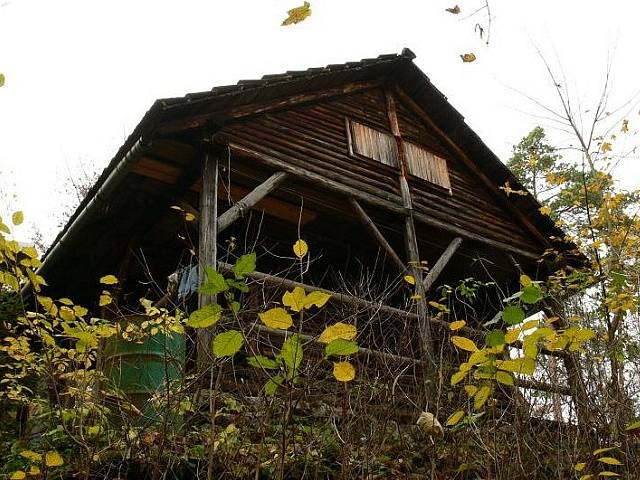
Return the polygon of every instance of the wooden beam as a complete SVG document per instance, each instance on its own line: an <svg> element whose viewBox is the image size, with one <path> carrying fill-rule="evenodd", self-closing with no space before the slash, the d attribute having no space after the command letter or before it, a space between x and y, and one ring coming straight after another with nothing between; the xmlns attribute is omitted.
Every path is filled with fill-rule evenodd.
<svg viewBox="0 0 640 480"><path fill-rule="evenodd" d="M220 117L226 120L240 119L248 116L287 108L306 103L326 100L338 96L351 94L380 87L381 83L377 81L369 81L367 82L356 82L320 91L306 92L277 99L271 101L238 106L196 115L191 115L187 118L169 121L165 122L158 127L157 131L161 136L181 131L203 128L212 117ZM190 106L200 103L215 101L220 99L221 95L211 99L190 102ZM184 108L183 103L169 108L169 110ZM245 92L236 92L225 95L228 96L241 94Z"/></svg>
<svg viewBox="0 0 640 480"><path fill-rule="evenodd" d="M247 275L251 279L269 284L278 287L286 289L293 289L297 287L302 289L306 292L320 291L330 295L333 301L357 307L365 311L370 310L376 312L381 312L389 315L408 319L417 322L420 315L411 312L377 302L368 301L361 298L336 292L273 275L260 272L254 272ZM465 334L474 339L479 340L483 340L489 332L464 325L458 332ZM449 333L451 323L434 317L429 317L428 320L431 324ZM541 347L540 352L546 355L559 357L563 357L568 354L563 351L551 351ZM233 272L233 265L226 263L218 262L218 270L222 272ZM523 347L521 341L515 341L511 346L522 349Z"/></svg>
<svg viewBox="0 0 640 480"><path fill-rule="evenodd" d="M209 151L205 155L202 171L202 188L200 197L199 248L199 281L202 282L206 276L205 267L217 268L217 200L218 178L218 158ZM213 327L197 330L197 362L199 371L203 371L213 364L211 345L213 337ZM201 308L206 305L217 302L215 297L198 293L198 307Z"/></svg>
<svg viewBox="0 0 640 480"><path fill-rule="evenodd" d="M424 280L424 286L425 292L429 291L459 247L462 242L462 238L456 236L450 243L434 265L429 271Z"/></svg>
<svg viewBox="0 0 640 480"><path fill-rule="evenodd" d="M230 226L234 222L241 217L261 200L274 190L285 180L288 175L286 172L277 172L270 176L269 178L259 185L218 218L217 227L217 233L220 233ZM206 190L203 183L203 191Z"/></svg>
<svg viewBox="0 0 640 480"><path fill-rule="evenodd" d="M407 267L397 254L393 248L388 242L372 220L360 205L354 198L350 197L349 200L354 210L362 222L369 232L376 240L382 249L397 266L401 273L406 271Z"/></svg>
<svg viewBox="0 0 640 480"><path fill-rule="evenodd" d="M228 145L232 153L238 155L258 161L275 169L289 173L293 176L322 188L347 197L352 197L358 200L383 209L389 212L404 216L408 215L408 211L400 202L399 198L397 202L376 196L355 187L325 177L316 173L295 166L269 155L264 154L242 145L230 141ZM451 223L444 222L414 211L413 216L415 220L426 225L444 230L466 239L478 242L500 250L536 260L540 259L541 253L526 250L470 232Z"/></svg>

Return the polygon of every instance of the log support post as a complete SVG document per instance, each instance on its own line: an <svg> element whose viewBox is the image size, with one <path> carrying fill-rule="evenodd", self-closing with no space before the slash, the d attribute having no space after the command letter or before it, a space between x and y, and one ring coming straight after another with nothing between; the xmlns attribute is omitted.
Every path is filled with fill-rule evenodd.
<svg viewBox="0 0 640 480"><path fill-rule="evenodd" d="M428 411L434 405L437 374L437 366L435 360L431 329L428 319L428 313L422 272L420 261L412 204L412 198L407 179L408 171L404 150L404 146L398 122L394 97L388 89L386 93L387 113L392 133L396 141L398 166L400 171L399 179L402 202L406 213L404 221L404 235L405 247L408 259L409 271L415 280L415 293L418 297L417 305L418 321L418 330L420 338L421 352L426 364L425 375L423 380L425 390L426 410Z"/></svg>
<svg viewBox="0 0 640 480"><path fill-rule="evenodd" d="M202 188L200 197L199 248L199 279L201 284L206 278L205 267L217 268L217 223L218 158L208 144L202 167ZM213 328L198 329L197 336L197 359L198 369L201 373L211 366L213 358L211 347L213 336ZM201 308L208 304L216 302L216 298L199 292L198 299L198 307Z"/></svg>
<svg viewBox="0 0 640 480"><path fill-rule="evenodd" d="M372 220L361 206L355 199L351 197L350 202L354 210L363 224L371 235L378 243L379 245L389 258L397 267L402 274L407 270L407 267L397 254L393 248L388 242Z"/></svg>
<svg viewBox="0 0 640 480"><path fill-rule="evenodd" d="M288 174L284 172L277 172L272 175L266 180L249 193L228 210L219 216L217 223L217 233L220 233L230 226L234 222L238 219L244 216L245 212L253 207L261 200L278 187L286 178Z"/></svg>

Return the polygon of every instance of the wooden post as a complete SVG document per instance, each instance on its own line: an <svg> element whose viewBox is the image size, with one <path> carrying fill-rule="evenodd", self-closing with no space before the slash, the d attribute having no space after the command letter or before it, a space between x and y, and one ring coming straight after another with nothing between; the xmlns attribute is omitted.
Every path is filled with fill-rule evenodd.
<svg viewBox="0 0 640 480"><path fill-rule="evenodd" d="M217 268L217 215L218 163L218 158L208 150L204 159L202 171L202 188L200 197L199 248L199 278L201 284L205 278L205 266ZM213 358L211 347L213 336L213 328L198 329L197 336L197 356L198 370L202 372L210 366ZM216 302L217 298L199 293L198 298L198 307L200 308L208 304Z"/></svg>
<svg viewBox="0 0 640 480"><path fill-rule="evenodd" d="M428 273L424 279L424 288L425 292L429 291L430 289L437 280L439 276L454 254L462 242L461 237L456 237L451 242Z"/></svg>
<svg viewBox="0 0 640 480"><path fill-rule="evenodd" d="M400 271L402 273L406 271L407 267L397 254L393 248L388 242L379 230L373 221L355 199L351 197L349 200L359 218L372 236L376 239L378 243L383 250L396 265Z"/></svg>
<svg viewBox="0 0 640 480"><path fill-rule="evenodd" d="M394 96L386 90L387 112L392 133L396 141L398 156L398 165L400 172L399 179L403 205L408 213L404 219L404 237L409 267L409 271L415 280L415 292L419 297L417 302L418 318L418 328L420 339L421 351L426 363L424 383L426 403L426 410L430 408L435 395L437 372L433 348L432 334L428 318L428 313L422 273L420 266L419 254L413 214L411 193L407 180L407 166L404 151L404 146L397 118Z"/></svg>

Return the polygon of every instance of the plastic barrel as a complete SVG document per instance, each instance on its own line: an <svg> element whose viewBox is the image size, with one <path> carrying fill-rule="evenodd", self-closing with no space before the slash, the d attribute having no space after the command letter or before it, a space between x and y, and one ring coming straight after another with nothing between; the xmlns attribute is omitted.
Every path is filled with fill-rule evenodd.
<svg viewBox="0 0 640 480"><path fill-rule="evenodd" d="M184 372L186 349L186 343L185 336L174 332L167 334L159 332L155 335L147 337L143 343L130 342L117 335L107 339L104 346L102 361L104 375L114 383L148 419L156 419L163 413L156 409L150 401L151 397L166 387L167 383L173 382L182 378ZM120 320L124 323L139 323L149 318L141 316L130 316Z"/></svg>

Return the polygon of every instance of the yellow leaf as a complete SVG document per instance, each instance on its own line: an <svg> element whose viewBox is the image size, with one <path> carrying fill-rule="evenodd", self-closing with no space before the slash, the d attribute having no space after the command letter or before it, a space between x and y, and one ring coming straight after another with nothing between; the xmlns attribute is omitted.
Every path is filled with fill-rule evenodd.
<svg viewBox="0 0 640 480"><path fill-rule="evenodd" d="M475 365L483 363L488 359L486 354L485 351L481 350L477 350L472 353L469 358L468 363L471 365Z"/></svg>
<svg viewBox="0 0 640 480"><path fill-rule="evenodd" d="M311 15L310 2L305 1L303 5L292 9L287 12L288 16L281 24L283 26L294 24L301 22Z"/></svg>
<svg viewBox="0 0 640 480"><path fill-rule="evenodd" d="M535 319L526 322L522 325L520 327L523 331L536 327L539 325L539 320Z"/></svg>
<svg viewBox="0 0 640 480"><path fill-rule="evenodd" d="M463 320L458 320L460 321L455 321L450 324L449 327L451 331L455 331L460 329L463 328L466 324L467 323Z"/></svg>
<svg viewBox="0 0 640 480"><path fill-rule="evenodd" d="M539 208L539 212L544 215L548 216L551 214L551 210L550 207L546 206L543 206Z"/></svg>
<svg viewBox="0 0 640 480"><path fill-rule="evenodd" d="M594 451L592 453L595 457L595 455L599 455L606 452L611 451L616 449L618 447L604 447L606 448L601 448Z"/></svg>
<svg viewBox="0 0 640 480"><path fill-rule="evenodd" d="M304 297L304 308L307 309L313 306L320 308L331 298L331 295L320 291L313 291Z"/></svg>
<svg viewBox="0 0 640 480"><path fill-rule="evenodd" d="M357 333L356 327L352 325L343 323L342 322L338 322L326 328L319 337L318 341L322 343L328 344L337 339L350 340L354 339Z"/></svg>
<svg viewBox="0 0 640 480"><path fill-rule="evenodd" d="M100 278L100 283L108 285L110 285L118 283L118 279L113 275L107 275Z"/></svg>
<svg viewBox="0 0 640 480"><path fill-rule="evenodd" d="M505 360L500 360L496 361L496 367L501 370L528 375L533 375L535 368L536 364L534 359L527 357L521 357L521 358Z"/></svg>
<svg viewBox="0 0 640 480"><path fill-rule="evenodd" d="M587 464L584 462L579 462L581 463L577 463L574 467L575 470L579 472L583 471Z"/></svg>
<svg viewBox="0 0 640 480"><path fill-rule="evenodd" d="M473 397L477 392L478 391L478 387L474 385L465 385L464 388L465 391L469 397Z"/></svg>
<svg viewBox="0 0 640 480"><path fill-rule="evenodd" d="M603 471L598 474L598 476L607 477L620 477L620 474L610 471Z"/></svg>
<svg viewBox="0 0 640 480"><path fill-rule="evenodd" d="M468 371L460 371L455 373L451 376L451 377L450 381L452 386L453 386L461 382L465 377Z"/></svg>
<svg viewBox="0 0 640 480"><path fill-rule="evenodd" d="M40 462L42 458L41 454L38 453L30 450L25 450L21 452L20 451L20 455L25 458L33 462Z"/></svg>
<svg viewBox="0 0 640 480"><path fill-rule="evenodd" d="M17 211L13 213L12 218L12 223L17 226L23 223L24 219L24 216L22 211Z"/></svg>
<svg viewBox="0 0 640 480"><path fill-rule="evenodd" d="M0 87L4 86L5 82L5 75L1 73L0 74Z"/></svg>
<svg viewBox="0 0 640 480"><path fill-rule="evenodd" d="M485 385L480 388L474 397L474 407L477 411L482 408L486 402L491 392L491 388Z"/></svg>
<svg viewBox="0 0 640 480"><path fill-rule="evenodd" d="M512 376L508 373L504 371L497 371L495 375L496 380L500 383L511 386L515 385L514 384L514 380Z"/></svg>
<svg viewBox="0 0 640 480"><path fill-rule="evenodd" d="M622 123L621 131L624 133L627 133L629 129L628 125L629 123L630 122L626 119L624 119Z"/></svg>
<svg viewBox="0 0 640 480"><path fill-rule="evenodd" d="M579 477L579 480L588 480L592 478L593 478L593 474L587 474Z"/></svg>
<svg viewBox="0 0 640 480"><path fill-rule="evenodd" d="M113 300L110 293L106 291L103 291L99 298L99 306L105 306L111 304Z"/></svg>
<svg viewBox="0 0 640 480"><path fill-rule="evenodd" d="M454 345L463 350L474 352L478 350L477 346L475 344L472 340L465 337L454 336L450 338Z"/></svg>
<svg viewBox="0 0 640 480"><path fill-rule="evenodd" d="M304 290L300 287L295 287L294 290L286 292L285 293L282 298L282 301L285 306L287 306L296 312L300 312L304 307L304 302L306 296Z"/></svg>
<svg viewBox="0 0 640 480"><path fill-rule="evenodd" d="M308 252L308 247L307 243L303 240L299 239L294 243L293 247L293 251L296 256L300 259L302 259Z"/></svg>
<svg viewBox="0 0 640 480"><path fill-rule="evenodd" d="M345 362L338 362L334 363L333 375L338 381L343 382L349 382L355 378L356 371L354 366L349 362L343 361Z"/></svg>
<svg viewBox="0 0 640 480"><path fill-rule="evenodd" d="M281 329L285 330L289 328L293 325L293 320L291 316L285 309L281 308L274 308L259 314L258 315L261 321L270 328Z"/></svg>
<svg viewBox="0 0 640 480"><path fill-rule="evenodd" d="M39 476L41 473L41 471L39 467L37 466L31 465L29 469L29 475L32 476Z"/></svg>
<svg viewBox="0 0 640 480"><path fill-rule="evenodd" d="M48 467L53 467L62 466L64 463L63 459L61 455L55 451L50 451L45 454L45 465Z"/></svg>
<svg viewBox="0 0 640 480"><path fill-rule="evenodd" d="M446 11L453 14L459 14L461 10L459 6L457 5L453 6L455 7L447 8Z"/></svg>
<svg viewBox="0 0 640 480"><path fill-rule="evenodd" d="M606 153L612 150L612 144L609 142L603 142L601 146L601 149L602 153Z"/></svg>
<svg viewBox="0 0 640 480"><path fill-rule="evenodd" d="M476 60L476 55L473 53L468 53L464 54L459 55L464 63L468 63L472 62Z"/></svg>
<svg viewBox="0 0 640 480"><path fill-rule="evenodd" d="M75 319L75 315L73 310L67 306L62 306L59 310L58 314L63 321L67 322L71 322Z"/></svg>
<svg viewBox="0 0 640 480"><path fill-rule="evenodd" d="M530 277L526 275L522 274L521 276L520 274L520 284L524 287L530 286L533 283Z"/></svg>
<svg viewBox="0 0 640 480"><path fill-rule="evenodd" d="M613 457L602 457L597 459L597 461L610 465L624 465L620 461Z"/></svg>
<svg viewBox="0 0 640 480"><path fill-rule="evenodd" d="M415 285L416 281L414 276L412 275L405 275L403 278L407 283L411 285Z"/></svg>
<svg viewBox="0 0 640 480"><path fill-rule="evenodd" d="M20 470L13 472L11 476L10 477L9 476L10 480L22 480L26 478L26 474L24 471Z"/></svg>
<svg viewBox="0 0 640 480"><path fill-rule="evenodd" d="M508 331L505 335L505 341L508 345L509 344L513 343L518 340L521 330L520 328L516 328Z"/></svg>
<svg viewBox="0 0 640 480"><path fill-rule="evenodd" d="M464 417L465 413L463 410L459 410L454 413L447 419L446 424L448 426L453 426L457 424Z"/></svg>
<svg viewBox="0 0 640 480"><path fill-rule="evenodd" d="M194 221L196 218L196 217L193 213L187 212L186 212L184 216L185 221L190 222Z"/></svg>

